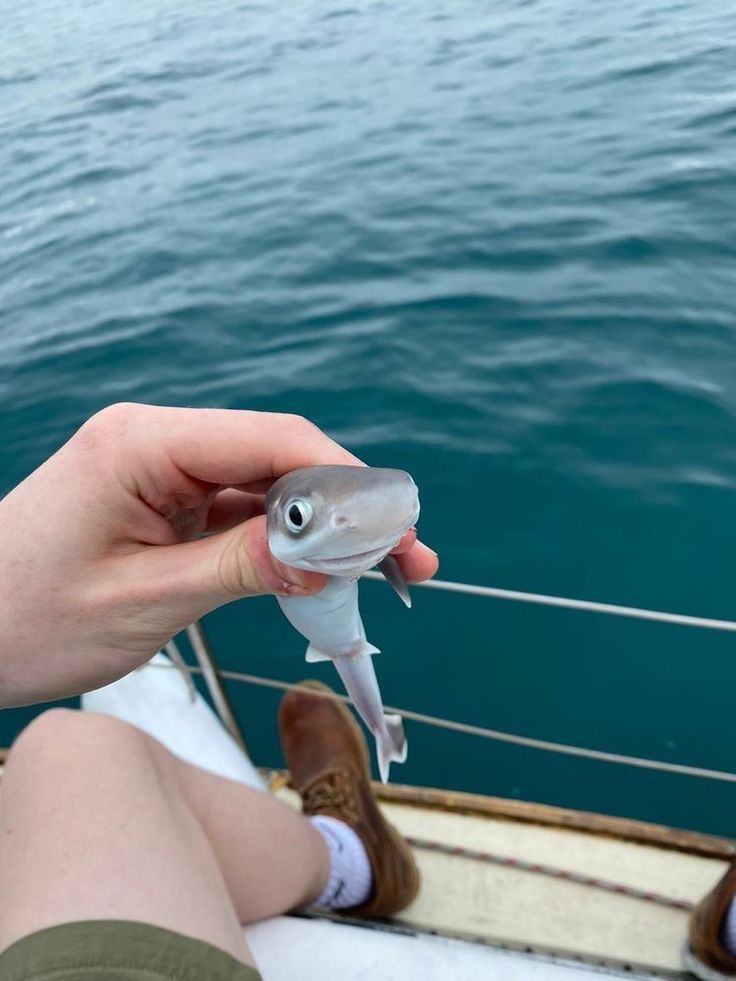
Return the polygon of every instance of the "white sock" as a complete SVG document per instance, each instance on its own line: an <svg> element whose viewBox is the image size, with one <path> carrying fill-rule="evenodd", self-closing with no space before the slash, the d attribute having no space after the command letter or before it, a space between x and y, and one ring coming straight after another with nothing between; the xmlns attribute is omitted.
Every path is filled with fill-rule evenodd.
<svg viewBox="0 0 736 981"><path fill-rule="evenodd" d="M736 956L736 901L731 901L723 922L721 939L724 946L731 954Z"/></svg>
<svg viewBox="0 0 736 981"><path fill-rule="evenodd" d="M323 892L310 908L325 908L341 909L359 905L369 898L373 884L370 864L364 847L359 837L349 825L330 816L319 815L308 818L321 834L328 848L330 857L330 872L328 881Z"/></svg>

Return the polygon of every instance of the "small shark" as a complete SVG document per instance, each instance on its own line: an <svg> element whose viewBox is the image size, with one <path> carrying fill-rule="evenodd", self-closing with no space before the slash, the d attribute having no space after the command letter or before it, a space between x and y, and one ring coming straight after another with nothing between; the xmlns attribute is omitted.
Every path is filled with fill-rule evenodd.
<svg viewBox="0 0 736 981"><path fill-rule="evenodd" d="M329 578L322 592L308 597L278 596L278 601L287 619L309 641L306 662L332 660L356 709L375 738L381 780L387 783L391 761L404 762L408 753L401 716L385 714L372 660L378 649L367 641L358 606L358 577L377 565L408 607L411 603L407 584L397 561L389 553L419 518L418 490L409 474L398 470L335 465L304 468L286 474L273 484L265 498L269 548L277 560L294 567L326 574Z"/></svg>

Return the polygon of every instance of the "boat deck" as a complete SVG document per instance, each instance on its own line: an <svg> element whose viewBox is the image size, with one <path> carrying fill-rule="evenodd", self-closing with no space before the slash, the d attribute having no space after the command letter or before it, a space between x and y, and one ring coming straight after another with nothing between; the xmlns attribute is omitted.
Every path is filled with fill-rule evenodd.
<svg viewBox="0 0 736 981"><path fill-rule="evenodd" d="M377 785L385 813L404 835L435 846L414 848L422 874L422 889L416 901L396 919L396 923L415 932L433 934L581 962L619 972L678 976L681 972L680 949L687 932L688 910L661 905L667 898L683 904L695 904L720 878L735 847L732 841L637 822L463 794ZM298 807L298 799L277 777L277 794ZM617 887L657 895L658 902L612 890ZM487 853L485 859L467 855L468 851ZM594 880L584 885L570 875ZM466 854L448 853L458 847Z"/></svg>

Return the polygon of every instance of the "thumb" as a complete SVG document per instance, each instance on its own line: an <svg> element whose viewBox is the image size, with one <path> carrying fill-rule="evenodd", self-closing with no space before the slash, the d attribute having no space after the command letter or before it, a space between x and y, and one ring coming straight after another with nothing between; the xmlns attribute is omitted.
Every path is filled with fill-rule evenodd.
<svg viewBox="0 0 736 981"><path fill-rule="evenodd" d="M318 592L325 585L326 577L320 574L294 568L278 561L271 553L268 544L265 516L259 515L224 533L201 541L202 550L206 555L215 589L221 593L224 600L240 597L273 593L296 595L306 595Z"/></svg>
<svg viewBox="0 0 736 981"><path fill-rule="evenodd" d="M258 515L227 531L194 541L175 545L149 547L142 559L144 568L137 571L147 582L149 596L155 595L158 602L180 610L184 605L192 612L193 618L237 598L266 594L307 595L319 592L325 585L326 577L320 574L293 568L277 561L269 551L265 515Z"/></svg>

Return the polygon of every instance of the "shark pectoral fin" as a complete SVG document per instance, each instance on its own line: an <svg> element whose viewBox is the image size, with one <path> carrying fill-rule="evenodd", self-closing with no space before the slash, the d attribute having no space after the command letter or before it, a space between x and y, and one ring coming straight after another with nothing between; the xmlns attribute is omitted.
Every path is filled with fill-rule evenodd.
<svg viewBox="0 0 736 981"><path fill-rule="evenodd" d="M385 714L384 718L387 737L380 732L376 734L377 752L380 778L383 783L388 783L390 762L404 763L407 757L407 745L401 716Z"/></svg>
<svg viewBox="0 0 736 981"><path fill-rule="evenodd" d="M396 592L407 607L411 608L411 599L408 584L397 560L392 555L388 555L378 564L378 568Z"/></svg>
<svg viewBox="0 0 736 981"><path fill-rule="evenodd" d="M307 649L305 657L306 663L313 663L327 661L332 659L329 655L324 652L310 643Z"/></svg>

